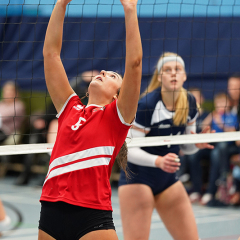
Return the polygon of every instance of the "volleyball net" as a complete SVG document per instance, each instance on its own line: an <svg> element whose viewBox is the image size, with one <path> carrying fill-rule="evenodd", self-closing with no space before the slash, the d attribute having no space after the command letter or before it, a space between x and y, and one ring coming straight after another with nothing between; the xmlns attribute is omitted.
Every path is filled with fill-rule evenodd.
<svg viewBox="0 0 240 240"><path fill-rule="evenodd" d="M184 86L187 89L196 88L206 100L202 107L211 112L214 108L213 104L215 95L220 92L224 92L228 95L231 90L239 93L239 87L233 86L229 90L228 79L231 75L239 72L240 50L239 46L240 34L240 2L235 0L220 1L204 0L139 0L138 7L139 22L143 46L143 68L142 91L147 87L149 83L160 55L164 52L176 52L184 59L188 78ZM0 77L0 83L1 87L9 80L13 81L20 89L23 94L18 97L24 101L26 108L23 133L16 130L8 135L20 137L24 141L14 141L9 145L0 146L0 155L8 155L38 153L52 152L53 145L46 142L47 127L44 133L37 133L32 130L33 121L40 116L47 118L56 114L48 112L51 101L47 91L44 77L43 60L42 53L44 38L48 21L56 0L20 0L16 1L2 0L0 4ZM78 86L82 84L80 76L83 72L106 69L113 70L123 74L125 63L125 34L124 15L120 0L74 0L68 5L64 26L63 46L61 55L63 63L72 86ZM137 138L127 140L128 147L140 146L139 147L208 142L235 141L240 139L240 133L232 132ZM30 141L30 136L44 135L41 142ZM15 114L12 119L16 120ZM2 93L2 101L4 97Z"/></svg>
<svg viewBox="0 0 240 240"><path fill-rule="evenodd" d="M200 134L184 135L166 136L158 137L151 137L137 138L127 139L127 146L131 148L132 147L148 147L155 146L174 145L189 144L204 143L208 142L209 143L221 142L236 141L240 140L240 131L235 132L213 133ZM53 143L40 143L38 144L28 144L10 145L0 146L0 156L5 155L31 154L36 153L51 153L54 145Z"/></svg>

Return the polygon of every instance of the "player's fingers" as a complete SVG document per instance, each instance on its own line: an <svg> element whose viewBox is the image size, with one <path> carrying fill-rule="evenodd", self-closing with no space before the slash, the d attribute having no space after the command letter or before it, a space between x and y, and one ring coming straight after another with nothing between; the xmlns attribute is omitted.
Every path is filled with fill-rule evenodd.
<svg viewBox="0 0 240 240"><path fill-rule="evenodd" d="M179 157L175 154L168 154L167 156L166 154L166 159L169 161L180 162L180 161Z"/></svg>
<svg viewBox="0 0 240 240"><path fill-rule="evenodd" d="M165 166L170 167L179 168L181 164L178 162L170 161L166 161Z"/></svg>
<svg viewBox="0 0 240 240"><path fill-rule="evenodd" d="M173 161L170 161L166 162L167 167L168 166L175 167L180 167L181 164L182 163Z"/></svg>
<svg viewBox="0 0 240 240"><path fill-rule="evenodd" d="M203 144L199 144L198 147L200 149L208 148L209 149L214 149L214 146L207 143L201 143Z"/></svg>
<svg viewBox="0 0 240 240"><path fill-rule="evenodd" d="M179 167L177 167L165 166L165 171L169 173L173 173L177 171L178 169L179 171Z"/></svg>
<svg viewBox="0 0 240 240"><path fill-rule="evenodd" d="M205 148L212 149L214 149L214 146L209 144L208 145L207 143Z"/></svg>
<svg viewBox="0 0 240 240"><path fill-rule="evenodd" d="M178 156L176 157L167 157L166 159L168 163L180 163L180 160Z"/></svg>
<svg viewBox="0 0 240 240"><path fill-rule="evenodd" d="M208 126L204 128L201 133L205 133L209 132L210 134L210 127Z"/></svg>
<svg viewBox="0 0 240 240"><path fill-rule="evenodd" d="M167 154L168 157L173 158L176 159L174 158L179 158L177 157L179 156L173 153L171 153Z"/></svg>

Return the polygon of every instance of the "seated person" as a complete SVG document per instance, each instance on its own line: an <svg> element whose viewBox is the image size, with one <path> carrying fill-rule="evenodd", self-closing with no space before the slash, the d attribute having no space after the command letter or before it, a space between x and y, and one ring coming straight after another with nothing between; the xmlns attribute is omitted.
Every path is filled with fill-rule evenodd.
<svg viewBox="0 0 240 240"><path fill-rule="evenodd" d="M232 176L233 178L233 185L235 189L235 191L232 195L230 201L230 205L236 206L240 206L240 165L238 161L238 165L235 165L233 168ZM237 160L239 161L239 159Z"/></svg>
<svg viewBox="0 0 240 240"><path fill-rule="evenodd" d="M199 133L202 131L202 123L204 119L208 116L209 112L203 109L202 105L203 105L205 100L202 92L201 89L197 88L191 88L187 90L195 97L198 109L198 113L199 113L198 117L196 121L197 128L196 132ZM189 171L189 155L185 155L180 152L179 155L181 163L180 169L177 173L180 181L184 182L183 183L188 181L190 177L188 173Z"/></svg>
<svg viewBox="0 0 240 240"><path fill-rule="evenodd" d="M209 201L213 199L217 190L216 182L220 176L227 171L226 164L229 158L228 151L228 146L233 143L225 142L219 142L215 143L215 147L213 150L205 149L199 151L195 154L189 156L190 173L190 177L192 182L193 188L193 193L190 194L190 198L191 202L199 201L201 199L201 204L206 205ZM223 132L236 131L238 124L237 115L232 113L230 110L230 103L228 98L225 93L218 93L214 98L214 104L215 110L206 117L202 123L202 127L211 126L211 129L217 132ZM210 161L209 182L207 190L201 198L202 192L202 168L200 162L204 159L209 159Z"/></svg>
<svg viewBox="0 0 240 240"><path fill-rule="evenodd" d="M15 144L19 142L20 138L20 134L23 122L25 118L25 107L24 103L20 100L19 96L19 92L17 87L15 83L11 81L7 81L3 86L2 90L2 94L0 104L0 144L4 145L11 144Z"/></svg>
<svg viewBox="0 0 240 240"><path fill-rule="evenodd" d="M228 95L230 99L231 106L231 110L235 115L238 111L238 107L240 99L240 73L235 73L229 77L228 80L227 86L228 90Z"/></svg>

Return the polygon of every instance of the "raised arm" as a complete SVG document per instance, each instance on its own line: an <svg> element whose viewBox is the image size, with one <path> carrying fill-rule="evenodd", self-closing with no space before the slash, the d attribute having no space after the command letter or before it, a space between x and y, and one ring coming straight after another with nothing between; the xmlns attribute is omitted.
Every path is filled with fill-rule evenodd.
<svg viewBox="0 0 240 240"><path fill-rule="evenodd" d="M137 0L120 0L124 8L125 15L126 37L126 53L125 72L119 98L117 103L120 111L124 119L127 123L131 123L135 116L137 110L137 106L139 98L141 81L142 73L142 47L137 15Z"/></svg>
<svg viewBox="0 0 240 240"><path fill-rule="evenodd" d="M72 0L58 0L50 18L46 33L44 44L43 52L44 62L44 68L46 84L53 103L58 113L59 112L69 96L74 92L70 85L64 68L60 56L62 46L63 26L66 8L67 4Z"/></svg>

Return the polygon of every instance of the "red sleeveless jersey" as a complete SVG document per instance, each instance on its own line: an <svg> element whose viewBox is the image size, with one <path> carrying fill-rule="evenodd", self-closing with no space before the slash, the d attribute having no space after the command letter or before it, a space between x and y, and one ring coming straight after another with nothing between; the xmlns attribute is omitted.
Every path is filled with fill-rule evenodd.
<svg viewBox="0 0 240 240"><path fill-rule="evenodd" d="M58 129L57 138L51 155L49 169L43 187L40 201L47 201L51 202L62 201L71 204L91 208L105 210L112 210L111 199L111 189L109 181L114 160L125 140L129 129L131 125L125 123L117 107L116 101L103 107L95 105L86 106L82 104L78 96L74 93L67 101L58 115Z"/></svg>

